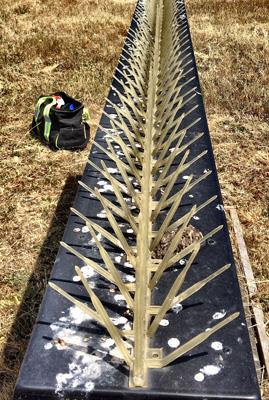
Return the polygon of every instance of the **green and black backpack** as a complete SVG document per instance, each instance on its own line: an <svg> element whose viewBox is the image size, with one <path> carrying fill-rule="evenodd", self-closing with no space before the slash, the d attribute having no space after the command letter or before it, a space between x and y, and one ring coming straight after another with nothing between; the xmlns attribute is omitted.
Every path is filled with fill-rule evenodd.
<svg viewBox="0 0 269 400"><path fill-rule="evenodd" d="M32 123L32 128L33 134L39 138L43 142L55 149L62 149L71 150L82 149L88 144L90 132L89 121L89 113L82 103L69 96L63 92L57 92L47 96L40 96L35 107L35 111Z"/></svg>

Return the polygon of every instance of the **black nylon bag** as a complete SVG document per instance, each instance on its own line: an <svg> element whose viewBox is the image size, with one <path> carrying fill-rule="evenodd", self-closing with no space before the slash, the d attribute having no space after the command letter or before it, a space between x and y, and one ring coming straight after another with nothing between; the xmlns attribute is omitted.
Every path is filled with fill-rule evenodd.
<svg viewBox="0 0 269 400"><path fill-rule="evenodd" d="M57 92L47 96L40 96L36 104L34 117L32 123L32 130L35 136L36 136L44 143L55 149L60 149L73 150L85 148L89 140L90 132L90 128L88 123L89 117L88 111L82 103L69 96L63 92ZM66 105L59 109L56 108L56 99L52 96L61 96ZM67 105L73 105L73 110L68 109Z"/></svg>

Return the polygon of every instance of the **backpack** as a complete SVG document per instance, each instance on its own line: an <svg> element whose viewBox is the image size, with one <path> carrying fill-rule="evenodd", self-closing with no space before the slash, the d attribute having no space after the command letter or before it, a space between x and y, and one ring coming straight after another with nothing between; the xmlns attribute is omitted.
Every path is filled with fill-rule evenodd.
<svg viewBox="0 0 269 400"><path fill-rule="evenodd" d="M47 96L40 96L35 106L35 111L32 123L32 130L35 136L36 136L44 143L55 149L60 149L73 150L85 148L89 140L90 130L89 123L89 113L82 103L69 96L63 92L57 92Z"/></svg>

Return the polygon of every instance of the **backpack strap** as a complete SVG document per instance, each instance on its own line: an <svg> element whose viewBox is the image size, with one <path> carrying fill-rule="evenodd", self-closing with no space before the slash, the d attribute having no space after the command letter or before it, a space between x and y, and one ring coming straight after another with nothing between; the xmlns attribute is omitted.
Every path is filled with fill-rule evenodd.
<svg viewBox="0 0 269 400"><path fill-rule="evenodd" d="M40 108L43 103L47 100L49 99L53 99L53 97L51 96L42 96L44 97L40 97L36 104L35 108L34 117L36 124L37 122L40 111Z"/></svg>
<svg viewBox="0 0 269 400"><path fill-rule="evenodd" d="M44 118L45 122L44 131L44 137L47 142L49 141L49 139L51 128L51 120L49 115L50 111L50 110L57 102L56 98L55 97L51 97L51 102L45 106L43 113Z"/></svg>
<svg viewBox="0 0 269 400"><path fill-rule="evenodd" d="M82 120L84 123L88 123L89 125L90 118L89 111L87 107L84 107L83 109Z"/></svg>
<svg viewBox="0 0 269 400"><path fill-rule="evenodd" d="M55 97L51 96L44 96L39 99L36 104L35 109L34 117L36 125L38 122L38 119L40 115L40 109L42 105L43 104L47 101L49 100L49 104L48 104L44 107L42 115L44 118L45 123L44 126L44 138L48 143L51 129L51 122L49 114L51 107L57 103L57 101ZM39 130L38 125L37 125L37 129Z"/></svg>

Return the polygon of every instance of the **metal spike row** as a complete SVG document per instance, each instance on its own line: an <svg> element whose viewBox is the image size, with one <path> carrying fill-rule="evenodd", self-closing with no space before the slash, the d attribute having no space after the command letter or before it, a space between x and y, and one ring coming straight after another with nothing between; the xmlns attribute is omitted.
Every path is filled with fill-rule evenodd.
<svg viewBox="0 0 269 400"><path fill-rule="evenodd" d="M217 227L177 253L177 245L192 217L215 200L215 195L202 204L198 204L175 220L176 215L183 198L193 187L200 183L210 175L210 170L194 180L191 174L179 191L173 194L176 182L183 172L206 156L207 151L203 151L195 157L190 157L192 146L204 135L200 131L188 138L188 131L199 122L200 118L195 119L186 125L185 121L196 109L198 105L192 105L196 97L196 88L186 91L185 86L194 79L192 61L189 57L188 35L180 4L177 0L145 0L138 3L134 19L137 25L130 30L119 64L112 89L120 102L115 104L108 99L107 103L113 109L114 119L110 113L104 112L114 130L120 130L121 136L107 135L106 148L98 143L94 145L116 165L120 180L109 173L109 169L103 161L98 166L88 161L111 184L117 204L98 191L81 182L81 186L99 201L105 211L107 222L114 233L95 223L78 211L71 209L75 214L85 222L100 254L102 266L86 257L66 243L61 243L65 249L89 265L101 276L117 286L133 315L133 328L127 335L133 339L131 352L125 345L123 338L127 333L115 327L103 305L77 266L76 271L90 297L94 310L74 298L53 283L49 285L106 328L130 370L129 386L147 387L147 376L149 368L160 368L169 364L204 341L211 335L235 319L240 314L234 313L207 331L203 332L191 339L168 355L162 356L162 349L153 357L148 341L157 331L160 321L173 305L188 298L228 269L229 265L224 266L199 282L180 293L181 288L202 244L209 238L221 230L222 226ZM185 266L178 275L160 307L155 305L151 301L152 291L168 269L185 256L189 256ZM131 285L125 284L109 253L98 239L97 233L101 233L104 239L123 250L135 274L135 283ZM173 230L177 230L163 259L159 260L153 257L154 252L164 235ZM118 218L123 218L133 231L135 243L131 245L119 226ZM119 146L123 155L120 159L114 149L115 144ZM126 196L132 200L135 210L127 203ZM139 189L134 188L131 180L136 181Z"/></svg>

